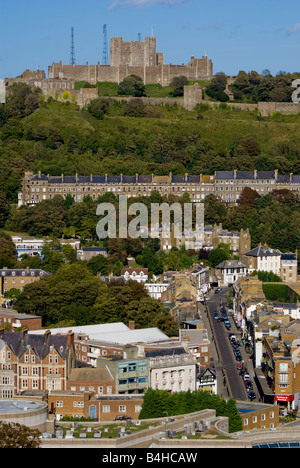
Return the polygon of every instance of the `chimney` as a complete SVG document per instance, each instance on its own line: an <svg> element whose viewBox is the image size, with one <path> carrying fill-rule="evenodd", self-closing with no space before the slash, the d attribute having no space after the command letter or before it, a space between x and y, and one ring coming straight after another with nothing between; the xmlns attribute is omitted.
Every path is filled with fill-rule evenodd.
<svg viewBox="0 0 300 468"><path fill-rule="evenodd" d="M48 339L48 338L51 334L51 332L52 331L49 330L45 331L44 336L45 345L47 345Z"/></svg>
<svg viewBox="0 0 300 468"><path fill-rule="evenodd" d="M3 333L5 331L4 327L1 327L0 330L0 339L2 339Z"/></svg>
<svg viewBox="0 0 300 468"><path fill-rule="evenodd" d="M131 330L135 330L135 321L129 321L129 329Z"/></svg>
<svg viewBox="0 0 300 468"><path fill-rule="evenodd" d="M73 347L74 347L74 332L71 331L73 330L70 330L67 335L67 345L69 349Z"/></svg>

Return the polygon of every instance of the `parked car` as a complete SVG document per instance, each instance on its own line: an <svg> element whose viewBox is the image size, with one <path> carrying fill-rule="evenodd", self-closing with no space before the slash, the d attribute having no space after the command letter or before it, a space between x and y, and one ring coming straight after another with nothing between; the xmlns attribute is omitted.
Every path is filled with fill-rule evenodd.
<svg viewBox="0 0 300 468"><path fill-rule="evenodd" d="M219 294L222 290L221 288L217 288L215 291L215 294Z"/></svg>
<svg viewBox="0 0 300 468"><path fill-rule="evenodd" d="M246 388L251 389L253 388L252 382L250 380L246 380L248 381L245 381L245 384Z"/></svg>
<svg viewBox="0 0 300 468"><path fill-rule="evenodd" d="M252 391L248 393L248 396L250 400L252 400L256 399L256 396L255 392Z"/></svg>
<svg viewBox="0 0 300 468"><path fill-rule="evenodd" d="M122 421L131 420L132 418L126 415L119 415L115 417L114 420L117 421Z"/></svg>

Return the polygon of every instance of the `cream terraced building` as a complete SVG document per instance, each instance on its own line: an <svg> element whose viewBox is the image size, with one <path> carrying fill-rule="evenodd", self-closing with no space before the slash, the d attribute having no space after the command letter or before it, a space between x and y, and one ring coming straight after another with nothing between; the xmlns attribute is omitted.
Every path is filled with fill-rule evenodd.
<svg viewBox="0 0 300 468"><path fill-rule="evenodd" d="M29 205L34 205L42 201L52 199L56 194L65 197L70 194L76 202L80 202L88 195L94 200L106 193L112 193L116 195L125 195L129 198L133 197L150 196L152 192L156 191L162 195L172 195L181 196L186 192L193 203L201 203L209 195L214 195L227 204L235 204L238 200L243 189L247 187L257 191L259 195L266 195L276 189L287 189L298 193L300 189L300 175L279 175L278 170L270 171L233 171L218 171L213 175L192 175L186 174L182 176L170 174L165 176L145 175L138 174L131 176L122 175L116 176L103 175L99 176L81 176L77 174L73 176L52 176L39 173L26 172L22 184L22 190L18 195L18 206Z"/></svg>

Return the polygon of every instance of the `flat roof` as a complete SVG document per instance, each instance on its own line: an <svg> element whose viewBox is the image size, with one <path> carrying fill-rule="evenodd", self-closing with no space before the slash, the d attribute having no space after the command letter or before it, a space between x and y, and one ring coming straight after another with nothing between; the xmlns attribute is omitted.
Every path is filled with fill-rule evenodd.
<svg viewBox="0 0 300 468"><path fill-rule="evenodd" d="M18 400L0 400L0 414L9 413L23 413L26 411L37 410L42 408L46 406L47 405L43 402Z"/></svg>
<svg viewBox="0 0 300 468"><path fill-rule="evenodd" d="M128 344L150 342L170 341L170 338L157 328L149 328L132 330L123 323L110 323L108 324L102 324L77 327L56 328L50 329L52 335L62 334L66 334L71 330L75 335L82 334L86 334L90 340L127 345ZM30 331L29 334L45 334L46 329L38 330Z"/></svg>

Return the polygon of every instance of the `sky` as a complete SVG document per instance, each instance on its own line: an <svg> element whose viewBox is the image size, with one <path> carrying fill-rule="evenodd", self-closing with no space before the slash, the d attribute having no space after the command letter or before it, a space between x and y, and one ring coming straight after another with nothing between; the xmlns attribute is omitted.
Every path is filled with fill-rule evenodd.
<svg viewBox="0 0 300 468"><path fill-rule="evenodd" d="M107 25L108 42L111 37L123 37L125 41L137 40L140 33L142 41L153 33L157 38L157 52L163 52L165 64L187 64L193 54L197 58L201 58L205 53L214 62L214 72L223 72L229 75L236 75L240 70L261 72L268 68L274 75L280 71L293 72L300 71L300 21L299 0L250 0L214 0L210 1L194 0L76 0L14 0L14 2L1 0L0 9L0 78L18 76L26 69L36 70L38 67L48 73L48 66L54 62L70 63L71 28L74 27L75 50L76 64L92 64L103 63L103 47L104 43L103 26Z"/></svg>

